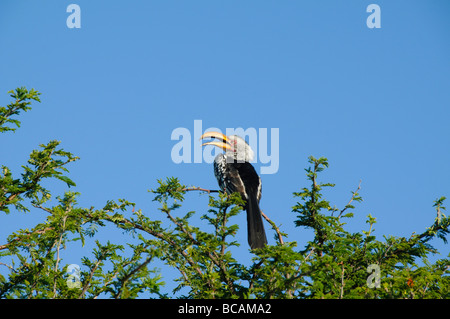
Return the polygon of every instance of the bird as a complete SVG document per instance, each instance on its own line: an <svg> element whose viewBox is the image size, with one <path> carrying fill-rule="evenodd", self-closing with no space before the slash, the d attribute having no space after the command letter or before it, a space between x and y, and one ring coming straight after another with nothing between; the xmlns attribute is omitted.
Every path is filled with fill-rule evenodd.
<svg viewBox="0 0 450 319"><path fill-rule="evenodd" d="M208 138L218 139L220 141L211 141L202 144L202 146L211 145L218 147L226 151L217 155L214 160L214 174L222 191L228 194L238 192L245 203L244 209L247 215L247 227L248 243L251 249L263 248L267 244L267 240L259 204L262 192L261 180L252 164L250 164L254 157L254 153L249 144L242 138L236 135L227 136L219 132L207 132L200 137L200 140Z"/></svg>

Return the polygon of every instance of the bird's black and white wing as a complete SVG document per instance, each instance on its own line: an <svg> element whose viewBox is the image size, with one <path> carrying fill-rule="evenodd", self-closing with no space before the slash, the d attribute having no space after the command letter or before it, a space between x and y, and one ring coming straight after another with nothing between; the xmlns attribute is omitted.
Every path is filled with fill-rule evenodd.
<svg viewBox="0 0 450 319"><path fill-rule="evenodd" d="M249 162L239 163L227 163L225 154L220 154L216 156L214 163L214 173L221 190L229 194L236 192L240 193L241 197L246 202L245 209L247 213L248 242L251 248L262 248L267 242L266 236L261 213L259 206L259 202L261 197L261 181L253 166Z"/></svg>

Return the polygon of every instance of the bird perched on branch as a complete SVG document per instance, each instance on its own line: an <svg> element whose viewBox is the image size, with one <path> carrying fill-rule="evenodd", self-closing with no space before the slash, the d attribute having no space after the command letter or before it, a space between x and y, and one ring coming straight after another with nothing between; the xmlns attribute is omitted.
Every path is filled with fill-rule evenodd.
<svg viewBox="0 0 450 319"><path fill-rule="evenodd" d="M200 139L213 138L220 140L203 143L202 146L207 145L213 145L224 150L226 152L216 155L214 162L214 174L222 191L231 194L238 191L245 202L245 209L247 213L247 219L248 241L251 249L260 248L267 244L267 240L264 227L259 203L261 196L261 181L253 166L249 163L254 159L254 152L244 139L236 135L227 136L218 132L208 132L202 135Z"/></svg>

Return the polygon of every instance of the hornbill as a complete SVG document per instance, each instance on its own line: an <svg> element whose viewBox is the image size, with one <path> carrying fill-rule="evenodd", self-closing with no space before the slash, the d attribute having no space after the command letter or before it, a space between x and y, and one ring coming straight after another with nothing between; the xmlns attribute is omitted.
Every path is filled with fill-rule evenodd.
<svg viewBox="0 0 450 319"><path fill-rule="evenodd" d="M245 203L244 209L247 211L247 220L248 242L252 249L264 247L267 243L261 212L259 207L259 203L261 196L261 181L253 166L249 162L253 160L254 156L254 152L244 139L236 135L227 136L218 132L208 132L202 135L200 139L211 138L222 140L203 143L202 146L207 145L213 145L221 148L226 152L217 155L214 160L214 174L222 191L231 194L235 192L239 192Z"/></svg>

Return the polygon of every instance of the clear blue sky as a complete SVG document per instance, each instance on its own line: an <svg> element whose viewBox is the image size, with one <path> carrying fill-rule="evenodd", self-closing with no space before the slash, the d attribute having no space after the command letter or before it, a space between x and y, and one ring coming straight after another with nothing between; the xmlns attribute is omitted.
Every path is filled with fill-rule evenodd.
<svg viewBox="0 0 450 319"><path fill-rule="evenodd" d="M293 192L307 185L304 169L309 155L327 157L331 167L320 176L322 181L336 183L336 187L325 194L332 204L342 208L361 179L363 203L359 204L349 228L354 231L366 229L365 216L370 213L377 218L376 235L410 236L412 232L421 232L434 222L433 200L441 196L450 197L450 29L450 1L440 1L311 1L44 1L2 0L0 6L0 106L9 103L8 90L23 86L41 91L42 104L34 104L33 110L20 116L23 126L14 133L1 134L0 163L11 168L17 178L32 149L53 139L61 140L63 148L82 158L70 167L70 177L76 182L80 206L102 208L108 199L127 198L149 214L157 214L149 189L157 187L156 179L176 175L184 184L216 189L217 185L210 164L174 164L169 156L176 142L170 139L173 130L181 126L193 131L194 119L203 120L203 128L280 128L279 171L272 175L262 175L263 193L261 209L303 246L312 233L293 226ZM31 227L46 217L41 211L25 214L17 213L0 217L0 244L14 229ZM251 258L246 241L245 213L234 220L242 225L237 238L243 243L236 255L248 262ZM81 29L68 29L66 7L73 2L81 7ZM366 7L373 2L381 7L381 29L368 29ZM208 198L195 193L189 193L183 210L205 210ZM81 256L90 254L90 245L65 255L63 262L81 264ZM101 241L126 242L114 232L102 231L98 236ZM55 196L66 191L65 183L47 183ZM449 246L436 242L443 258L450 252ZM274 241L267 225L269 241Z"/></svg>

